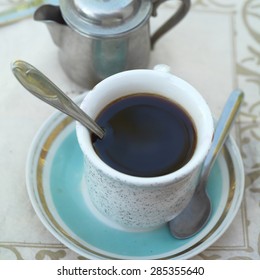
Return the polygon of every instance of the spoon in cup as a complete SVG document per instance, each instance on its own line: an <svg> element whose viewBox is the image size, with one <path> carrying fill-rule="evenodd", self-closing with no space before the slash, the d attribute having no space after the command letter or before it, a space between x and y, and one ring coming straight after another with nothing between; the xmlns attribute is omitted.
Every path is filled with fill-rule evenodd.
<svg viewBox="0 0 260 280"><path fill-rule="evenodd" d="M171 234L178 239L188 238L194 235L206 225L211 213L211 203L206 191L206 184L212 167L227 137L243 100L244 93L239 90L234 90L228 99L221 115L216 125L215 131L211 147L203 165L199 181L194 194L191 200L185 209L180 214L170 221L168 223Z"/></svg>
<svg viewBox="0 0 260 280"><path fill-rule="evenodd" d="M64 113L70 116L74 119L78 121L101 139L103 138L104 134L104 130L93 120L77 105L64 93L54 84L42 73L34 67L25 61L17 60L12 65L12 71L15 76L22 85L35 96Z"/></svg>

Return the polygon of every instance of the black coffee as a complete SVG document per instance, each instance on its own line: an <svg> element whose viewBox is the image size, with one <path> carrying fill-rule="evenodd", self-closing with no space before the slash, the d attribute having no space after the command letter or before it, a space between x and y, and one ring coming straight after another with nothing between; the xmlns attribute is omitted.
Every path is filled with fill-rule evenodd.
<svg viewBox="0 0 260 280"><path fill-rule="evenodd" d="M196 135L193 123L188 115L184 110L174 103L164 98L150 94L134 94L117 100L107 106L98 116L96 120L99 125L105 129L105 137L101 140L92 134L92 141L95 151L102 160L111 167L126 174L142 177L153 177L167 174L177 170L187 163L193 154L196 144Z"/></svg>

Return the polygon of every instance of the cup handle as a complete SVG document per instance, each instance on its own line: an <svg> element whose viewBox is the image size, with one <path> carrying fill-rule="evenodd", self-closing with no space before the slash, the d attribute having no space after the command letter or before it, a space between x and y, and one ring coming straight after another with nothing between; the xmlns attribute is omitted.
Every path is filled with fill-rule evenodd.
<svg viewBox="0 0 260 280"><path fill-rule="evenodd" d="M191 2L190 0L179 0L181 1L181 5L180 6L174 15L169 18L161 27L159 27L151 37L151 48L153 49L155 42L163 35L178 23L181 21L188 12L190 8ZM153 0L153 7L152 16L156 16L157 14L157 12L158 6L164 2L169 1L167 0Z"/></svg>
<svg viewBox="0 0 260 280"><path fill-rule="evenodd" d="M171 69L170 66L169 66L165 64L158 64L154 66L153 70L154 70L165 73L171 73Z"/></svg>

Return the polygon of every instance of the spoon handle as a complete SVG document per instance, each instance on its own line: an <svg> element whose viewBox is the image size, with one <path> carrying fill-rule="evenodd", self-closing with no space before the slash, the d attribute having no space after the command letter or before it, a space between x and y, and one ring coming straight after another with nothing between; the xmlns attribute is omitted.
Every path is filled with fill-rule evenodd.
<svg viewBox="0 0 260 280"><path fill-rule="evenodd" d="M208 175L215 161L215 160L223 146L238 112L243 100L244 93L238 89L236 89L231 93L219 119L216 126L211 147L207 156L204 162L201 178L201 182L202 181L209 176Z"/></svg>
<svg viewBox="0 0 260 280"><path fill-rule="evenodd" d="M95 134L100 138L103 138L104 132L102 128L100 127L63 92L42 73L34 67L28 63L20 60L16 60L12 65L12 70L14 75L25 88L34 95L45 102L66 114L70 116L81 123Z"/></svg>

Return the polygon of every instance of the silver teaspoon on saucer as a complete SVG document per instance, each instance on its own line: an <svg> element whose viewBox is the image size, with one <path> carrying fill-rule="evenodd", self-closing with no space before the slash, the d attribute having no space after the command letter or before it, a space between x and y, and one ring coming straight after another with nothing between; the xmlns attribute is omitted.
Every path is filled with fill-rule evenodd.
<svg viewBox="0 0 260 280"><path fill-rule="evenodd" d="M240 90L234 90L231 94L227 101L220 117L216 125L215 131L211 147L203 165L199 181L194 194L191 200L185 209L180 214L170 221L168 223L171 234L175 237L181 239L188 238L192 236L205 226L211 214L211 203L206 191L206 184L212 167L217 157L223 146L242 103L244 95Z"/></svg>
<svg viewBox="0 0 260 280"><path fill-rule="evenodd" d="M40 99L45 102L66 114L70 116L74 119L78 121L92 132L102 139L104 135L104 130L82 110L64 93L54 84L42 73L34 67L28 63L20 60L16 60L12 65L12 71L15 76L18 80L27 90Z"/></svg>

